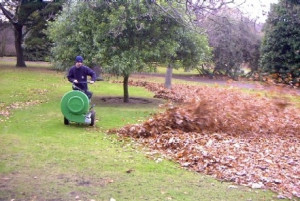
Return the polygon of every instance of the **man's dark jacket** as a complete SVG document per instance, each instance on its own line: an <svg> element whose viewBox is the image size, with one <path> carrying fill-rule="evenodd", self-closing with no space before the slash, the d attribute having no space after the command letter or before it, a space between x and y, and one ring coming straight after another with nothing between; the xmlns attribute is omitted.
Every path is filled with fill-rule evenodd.
<svg viewBox="0 0 300 201"><path fill-rule="evenodd" d="M76 66L72 66L70 69L67 77L69 81L73 83L74 80L76 80L80 83L75 83L75 87L76 86L84 91L86 91L88 90L87 81L87 76L91 76L91 80L94 81L96 81L96 75L94 71L88 67L86 66L82 66L78 68Z"/></svg>

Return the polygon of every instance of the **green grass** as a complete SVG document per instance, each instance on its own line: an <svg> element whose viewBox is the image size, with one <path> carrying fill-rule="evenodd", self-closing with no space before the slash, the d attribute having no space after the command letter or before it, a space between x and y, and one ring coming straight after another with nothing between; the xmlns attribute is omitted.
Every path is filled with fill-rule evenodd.
<svg viewBox="0 0 300 201"><path fill-rule="evenodd" d="M14 57L0 57L0 62L3 68L3 66L10 66L12 67L16 65L16 58ZM47 68L51 67L51 63L47 62L38 62L26 61L26 66L30 68L31 67Z"/></svg>
<svg viewBox="0 0 300 201"><path fill-rule="evenodd" d="M32 70L16 68L12 65L4 64L0 62L0 104L1 110L16 102L27 102L31 100L40 100L41 103L22 107L11 110L11 116L0 123L0 200L108 200L112 198L119 200L235 200L273 200L276 195L269 191L259 190L253 190L245 187L227 188L232 184L218 181L209 176L188 171L179 167L179 165L162 157L158 154L149 155L150 151L130 140L122 140L115 135L105 133L108 129L121 127L129 123L134 123L147 118L157 110L159 102L155 102L151 104L102 104L98 101L96 105L97 118L96 127L91 127L73 124L66 127L63 123L63 117L60 111L60 100L63 94L72 88L64 78L64 74L51 71ZM122 96L122 85L105 82L96 82L91 88L95 98L110 96ZM130 96L152 99L153 94L140 87L130 87Z"/></svg>

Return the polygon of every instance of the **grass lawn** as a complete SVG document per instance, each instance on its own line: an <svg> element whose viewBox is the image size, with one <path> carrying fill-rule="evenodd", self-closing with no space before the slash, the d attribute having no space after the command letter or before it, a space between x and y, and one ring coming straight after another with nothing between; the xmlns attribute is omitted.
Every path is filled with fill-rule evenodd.
<svg viewBox="0 0 300 201"><path fill-rule="evenodd" d="M182 169L179 165L162 157L158 154L152 152L130 140L123 140L114 135L106 134L108 129L121 127L129 123L136 123L147 118L158 109L159 100L148 104L102 104L98 100L95 107L97 119L95 127L73 124L66 127L63 123L63 117L60 111L60 101L63 94L70 90L71 86L64 77L64 73L30 68L13 68L14 63L0 60L0 111L6 111L5 115L0 115L0 200L109 200L113 198L117 200L192 200L238 200L274 200L277 195L269 191L252 189L215 180L211 177ZM94 92L94 100L109 96L122 96L122 85L105 82L97 82L89 88ZM153 94L142 88L136 87L130 87L130 96L152 99ZM46 68L49 64L33 64L34 67Z"/></svg>

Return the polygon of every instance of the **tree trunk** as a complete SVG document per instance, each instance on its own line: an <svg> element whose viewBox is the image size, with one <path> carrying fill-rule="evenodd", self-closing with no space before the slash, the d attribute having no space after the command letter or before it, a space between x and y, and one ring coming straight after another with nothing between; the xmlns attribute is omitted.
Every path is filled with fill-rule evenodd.
<svg viewBox="0 0 300 201"><path fill-rule="evenodd" d="M14 24L14 29L15 41L15 45L17 57L17 62L16 67L26 67L23 55L23 50L22 46L23 38L23 33L22 31L23 25L18 24Z"/></svg>
<svg viewBox="0 0 300 201"><path fill-rule="evenodd" d="M171 84L172 78L172 71L173 69L172 64L169 64L167 68L167 70L165 78L165 85L164 83L165 88L170 89L171 89L172 83Z"/></svg>
<svg viewBox="0 0 300 201"><path fill-rule="evenodd" d="M239 72L238 74L239 67L234 67L233 78L233 80L238 81L239 77Z"/></svg>
<svg viewBox="0 0 300 201"><path fill-rule="evenodd" d="M128 103L129 102L129 98L128 85L129 76L127 74L125 77L124 75L123 86L123 90L124 94L123 101L124 103Z"/></svg>

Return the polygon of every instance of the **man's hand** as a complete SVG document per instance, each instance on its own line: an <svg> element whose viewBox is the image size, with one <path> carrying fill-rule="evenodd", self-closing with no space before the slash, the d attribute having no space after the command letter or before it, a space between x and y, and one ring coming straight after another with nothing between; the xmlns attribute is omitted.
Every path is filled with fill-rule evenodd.
<svg viewBox="0 0 300 201"><path fill-rule="evenodd" d="M88 82L91 84L92 84L95 82L93 81Z"/></svg>
<svg viewBox="0 0 300 201"><path fill-rule="evenodd" d="M76 79L72 82L74 83L78 83L78 81Z"/></svg>

